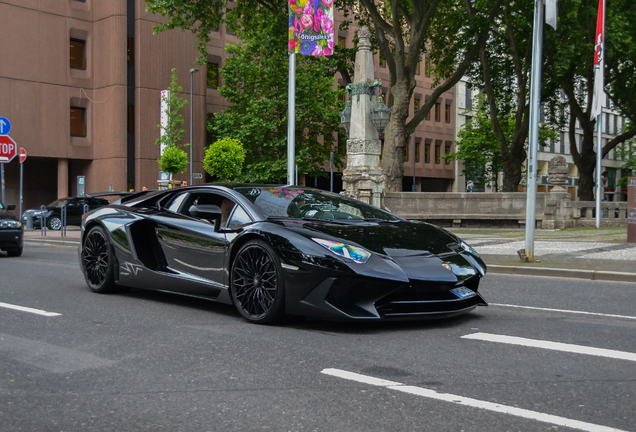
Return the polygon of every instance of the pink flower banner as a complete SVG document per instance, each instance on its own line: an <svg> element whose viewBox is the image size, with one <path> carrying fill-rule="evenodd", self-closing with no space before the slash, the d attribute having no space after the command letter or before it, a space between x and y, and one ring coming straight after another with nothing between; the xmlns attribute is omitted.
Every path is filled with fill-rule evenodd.
<svg viewBox="0 0 636 432"><path fill-rule="evenodd" d="M288 52L299 52L304 55L313 56L325 56L333 54L334 42L333 0L289 0L289 35Z"/></svg>

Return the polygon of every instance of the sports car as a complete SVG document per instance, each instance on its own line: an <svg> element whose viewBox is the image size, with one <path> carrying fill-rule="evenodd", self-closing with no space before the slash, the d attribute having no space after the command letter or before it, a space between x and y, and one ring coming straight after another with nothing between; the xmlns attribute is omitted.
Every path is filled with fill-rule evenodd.
<svg viewBox="0 0 636 432"><path fill-rule="evenodd" d="M474 249L451 233L428 223L405 220L386 211L341 195L304 187L230 184L210 184L135 194L83 215L79 254L80 265L89 288L96 293L108 293L133 288L173 292L234 305L240 314L250 322L266 324L275 322L287 315L352 320L378 320L446 317L468 312L486 302L477 290L487 267Z"/></svg>

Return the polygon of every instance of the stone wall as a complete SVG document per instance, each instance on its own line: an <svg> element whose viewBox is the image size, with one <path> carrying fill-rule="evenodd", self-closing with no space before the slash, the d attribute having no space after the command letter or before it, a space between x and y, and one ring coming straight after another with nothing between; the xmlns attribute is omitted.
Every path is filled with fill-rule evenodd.
<svg viewBox="0 0 636 432"><path fill-rule="evenodd" d="M428 221L441 226L466 227L525 227L526 219L526 201L527 197L525 192L499 193L447 193L395 192L383 194L383 208L407 219ZM594 226L594 202L572 202L567 192L550 192L546 193L537 193L536 212L536 228L566 228L578 226ZM627 203L603 202L601 206L603 213L602 226L627 226Z"/></svg>

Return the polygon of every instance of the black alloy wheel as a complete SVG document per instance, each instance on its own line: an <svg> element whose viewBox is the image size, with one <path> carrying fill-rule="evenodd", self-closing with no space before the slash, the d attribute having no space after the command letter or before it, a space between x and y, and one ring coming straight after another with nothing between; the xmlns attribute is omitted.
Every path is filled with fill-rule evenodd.
<svg viewBox="0 0 636 432"><path fill-rule="evenodd" d="M276 253L266 242L259 240L252 240L243 245L237 254L232 265L231 278L231 294L237 309L245 319L253 323L268 324L276 322L284 315L284 286L280 261Z"/></svg>
<svg viewBox="0 0 636 432"><path fill-rule="evenodd" d="M83 245L81 258L82 266L86 281L91 290L98 293L109 293L114 291L114 257L106 231L100 225L92 228L86 236Z"/></svg>

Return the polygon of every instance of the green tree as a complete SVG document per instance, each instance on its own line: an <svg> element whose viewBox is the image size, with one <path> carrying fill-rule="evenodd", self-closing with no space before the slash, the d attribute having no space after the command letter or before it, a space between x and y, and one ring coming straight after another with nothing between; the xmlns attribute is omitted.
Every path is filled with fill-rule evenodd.
<svg viewBox="0 0 636 432"><path fill-rule="evenodd" d="M166 16L169 21L154 28L161 31L177 28L191 30L201 42L199 48L204 56L199 61L206 62L205 42L209 41L209 31L222 22L232 26L239 40L239 44L225 46L228 56L221 71L224 85L218 90L232 105L225 111L215 115L207 125L213 140L228 137L240 140L246 148L245 169L239 180L247 181L278 182L286 177L287 159L288 23L288 2L280 0L249 1L237 0L229 12L224 1L146 0L148 10ZM324 167L336 145L334 132L340 130L339 113L345 105L338 99L342 92L333 89L334 77L338 69L347 81L350 75L353 51L335 47L334 55L320 58L297 56L296 83L296 162L299 172L315 176L326 175ZM342 155L334 151L336 167L342 166Z"/></svg>
<svg viewBox="0 0 636 432"><path fill-rule="evenodd" d="M594 67L593 63L598 2L586 0L560 0L559 5L559 26L557 32L546 32L544 46L545 71L543 76L549 75L555 84L554 91L562 89L566 95L569 113L568 132L570 144L576 142L576 124L582 129L582 141L579 148L575 145L570 146L573 160L579 170L579 196L581 200L594 201L594 176L596 165L596 119L590 118L594 84ZM636 116L636 69L635 65L636 49L633 44L636 40L636 29L633 24L636 14L632 0L608 0L606 7L605 41L605 60L606 92L623 115L631 119L631 123L603 146L602 151L603 157L618 145L636 135L636 128L633 127Z"/></svg>
<svg viewBox="0 0 636 432"><path fill-rule="evenodd" d="M241 142L237 140L229 138L223 138L215 142L206 149L203 165L206 172L212 176L220 177L224 181L238 176L241 172L245 158L245 151Z"/></svg>
<svg viewBox="0 0 636 432"><path fill-rule="evenodd" d="M161 170L170 173L171 177L178 173L183 173L188 164L188 154L179 146L183 138L184 131L181 127L184 122L183 116L179 113L188 103L188 101L177 96L183 89L178 83L178 78L175 67L172 71L171 83L168 88L170 96L167 101L167 108L165 112L167 119L167 123L162 135L156 140L156 144L163 147L162 155L158 162ZM157 127L162 128L161 123Z"/></svg>
<svg viewBox="0 0 636 432"><path fill-rule="evenodd" d="M480 49L489 37L489 32L503 0L444 0L411 1L405 0L379 2L375 0L341 0L342 4L357 12L352 18L359 24L370 24L375 34L375 42L386 60L390 75L390 98L388 102L392 112L391 119L385 130L384 150L381 163L386 180L385 185L387 191L401 191L404 166L404 152L410 136L418 125L427 115L441 96L458 82L479 54ZM415 75L424 53L432 62L437 79L428 100L421 106L416 114L409 119L409 110L416 82ZM363 6L356 10L357 5Z"/></svg>
<svg viewBox="0 0 636 432"><path fill-rule="evenodd" d="M500 139L503 138L505 148L508 153L516 143L517 136L519 132L519 126L517 118L518 113L512 110L505 113L498 109L494 122L488 98L485 94L478 94L475 100L476 104L475 109L469 112L471 120L464 124L458 133L458 140L455 152L443 158L451 160L460 160L464 162L463 175L481 179L481 184L477 184L480 188L484 186L492 186L496 191L500 190L498 179L500 172L504 172L505 179L506 160L502 151ZM548 138L556 138L556 133L549 127L541 124L539 132L539 145L546 145ZM513 191L517 191L517 184Z"/></svg>
<svg viewBox="0 0 636 432"><path fill-rule="evenodd" d="M286 18L276 20L276 16L270 16L244 36L250 37L238 45L228 45L226 49L228 56L222 71L224 85L218 90L231 105L228 109L218 114L210 121L209 128L215 137L233 137L244 143L247 151L245 172L242 179L246 181L277 182L285 178L287 167L287 128L288 110L287 87ZM333 132L339 129L339 112L344 106L338 99L339 92L333 89L334 71L318 58L298 56L297 61L296 90L296 162L299 172L315 176L326 174L322 165L329 160L329 152L335 148L335 138ZM341 164L340 156L336 154L336 166Z"/></svg>

